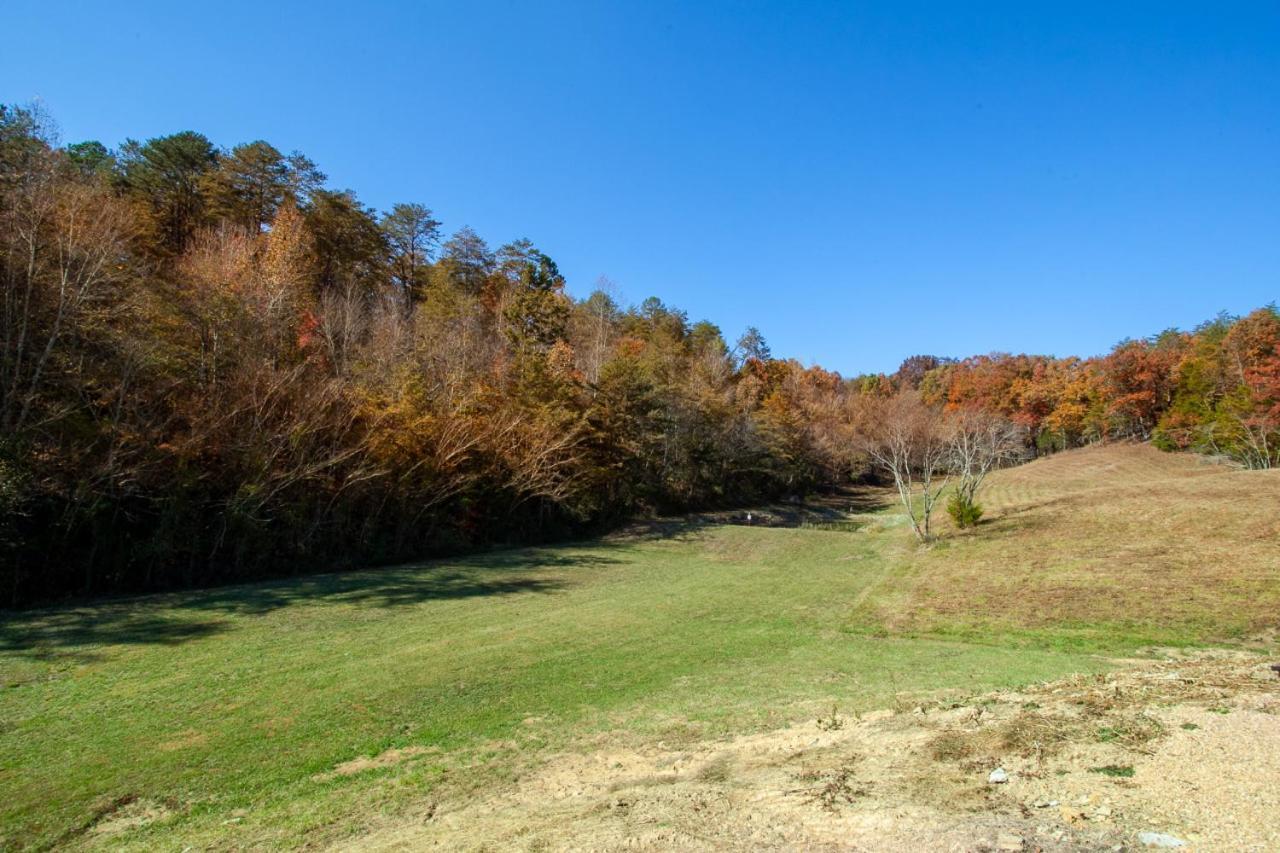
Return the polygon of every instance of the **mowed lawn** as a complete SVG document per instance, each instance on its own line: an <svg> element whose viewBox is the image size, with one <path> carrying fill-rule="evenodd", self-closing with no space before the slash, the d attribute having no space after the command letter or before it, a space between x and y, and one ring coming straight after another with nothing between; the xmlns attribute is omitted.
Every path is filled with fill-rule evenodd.
<svg viewBox="0 0 1280 853"><path fill-rule="evenodd" d="M486 786L510 784L547 753L608 739L685 741L780 725L820 713L902 705L939 690L970 693L1107 667L1107 657L1159 643L1264 642L1280 601L1280 472L1239 472L1135 446L1066 453L992 478L988 522L973 534L948 531L934 548L920 552L888 512L856 531L719 526L687 529L674 535L502 552L386 570L313 577L0 616L0 848L131 847L141 849L326 846Z"/></svg>

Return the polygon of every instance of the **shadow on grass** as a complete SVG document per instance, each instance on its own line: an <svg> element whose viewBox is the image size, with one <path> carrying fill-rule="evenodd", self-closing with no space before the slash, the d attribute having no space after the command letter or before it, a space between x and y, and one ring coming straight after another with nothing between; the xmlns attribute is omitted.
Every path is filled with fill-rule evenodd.
<svg viewBox="0 0 1280 853"><path fill-rule="evenodd" d="M0 617L0 652L48 662L90 663L101 658L95 647L103 645L175 645L219 633L225 628L220 620L169 618L144 612L142 607L127 610L117 605L104 605L36 614L5 614Z"/></svg>
<svg viewBox="0 0 1280 853"><path fill-rule="evenodd" d="M1014 507L981 519L977 525L977 531L986 538L995 541L1011 540L1050 529L1063 523L1061 518L1055 515L1053 511L1055 507L1065 503L1065 499L1054 499L1032 504Z"/></svg>
<svg viewBox="0 0 1280 853"><path fill-rule="evenodd" d="M623 536L645 539L688 539L706 528L721 525L750 526L772 528L804 528L853 531L865 526L865 521L851 520L850 516L880 511L893 503L885 489L869 487L849 487L832 492L800 499L730 510L707 511L681 516L633 521L620 532Z"/></svg>
<svg viewBox="0 0 1280 853"><path fill-rule="evenodd" d="M603 554L564 553L554 549L519 549L397 567L305 576L189 592L173 593L26 612L0 611L0 652L46 661L90 662L100 658L94 647L116 645L176 645L223 632L233 627L232 616L259 615L298 604L360 604L375 608L397 608L426 602L529 593L549 594L571 587L571 579L560 572L548 577L549 570L591 567L624 562Z"/></svg>

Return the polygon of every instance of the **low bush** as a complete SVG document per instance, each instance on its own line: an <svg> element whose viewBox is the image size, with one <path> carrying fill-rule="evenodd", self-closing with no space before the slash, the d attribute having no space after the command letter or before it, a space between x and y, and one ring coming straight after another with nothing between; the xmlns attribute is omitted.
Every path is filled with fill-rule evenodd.
<svg viewBox="0 0 1280 853"><path fill-rule="evenodd" d="M977 525L983 513L982 507L975 502L956 493L949 500L947 504L947 511L958 527L964 528L972 527Z"/></svg>

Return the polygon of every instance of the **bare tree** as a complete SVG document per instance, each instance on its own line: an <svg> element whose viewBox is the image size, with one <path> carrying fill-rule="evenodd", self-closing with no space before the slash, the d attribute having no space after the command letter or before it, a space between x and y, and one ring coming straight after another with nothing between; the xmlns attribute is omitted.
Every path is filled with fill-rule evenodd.
<svg viewBox="0 0 1280 853"><path fill-rule="evenodd" d="M317 332L328 362L335 376L345 376L369 326L370 298L359 290L354 281L348 281L345 287L328 291L321 296L317 320Z"/></svg>
<svg viewBox="0 0 1280 853"><path fill-rule="evenodd" d="M932 539L930 519L938 498L948 482L949 427L940 409L924 403L918 391L907 391L890 398L866 398L861 407L858 431L861 447L878 467L893 478L902 506L918 539L923 543Z"/></svg>
<svg viewBox="0 0 1280 853"><path fill-rule="evenodd" d="M567 423L561 419L532 417L516 410L503 410L492 414L488 442L495 458L501 460L506 472L506 485L516 496L519 503L535 498L541 498L563 504L571 499L585 474L585 435L581 424Z"/></svg>
<svg viewBox="0 0 1280 853"><path fill-rule="evenodd" d="M1280 420L1265 414L1255 414L1249 417L1236 416L1235 420L1239 431L1236 456L1249 469L1262 470L1274 467L1280 455L1280 449L1274 446L1276 437L1280 437Z"/></svg>
<svg viewBox="0 0 1280 853"><path fill-rule="evenodd" d="M60 361L73 364L76 360L64 357L69 341L102 321L114 303L107 292L119 281L129 228L122 205L92 187L55 181L55 165L50 161L7 198L0 199L0 225L6 236L0 253L0 428L13 435L28 427Z"/></svg>
<svg viewBox="0 0 1280 853"><path fill-rule="evenodd" d="M598 383L602 366L607 360L617 337L616 326L620 313L616 300L617 287L608 279L602 275L597 281L596 287L587 299L575 306L570 325L571 337L579 365L589 385L594 386Z"/></svg>
<svg viewBox="0 0 1280 853"><path fill-rule="evenodd" d="M1259 470L1273 468L1280 459L1280 405L1274 402L1275 391L1269 393L1264 387L1265 369L1247 369L1239 343L1229 339L1227 343L1230 362L1238 382L1236 390L1229 394L1220 403L1230 456L1247 468ZM1210 423L1207 430L1210 442L1217 446L1216 424ZM1274 378L1276 371L1274 359L1270 372Z"/></svg>
<svg viewBox="0 0 1280 853"><path fill-rule="evenodd" d="M949 418L947 463L950 470L958 479L955 492L957 499L970 506L975 506L977 493L986 477L992 470L1021 461L1026 455L1026 430L999 415L975 408L966 408L953 413Z"/></svg>

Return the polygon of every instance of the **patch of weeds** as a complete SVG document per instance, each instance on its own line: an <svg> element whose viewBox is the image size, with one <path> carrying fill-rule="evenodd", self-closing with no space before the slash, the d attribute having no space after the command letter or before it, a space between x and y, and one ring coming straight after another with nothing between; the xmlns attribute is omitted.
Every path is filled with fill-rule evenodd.
<svg viewBox="0 0 1280 853"><path fill-rule="evenodd" d="M1110 725L1099 727L1094 734L1098 742L1119 744L1132 748L1138 748L1162 735L1165 728L1160 722L1145 714L1140 713L1127 716L1119 716L1111 718Z"/></svg>
<svg viewBox="0 0 1280 853"><path fill-rule="evenodd" d="M1200 728L1197 723L1187 722L1181 725L1182 730L1192 731L1196 730Z"/></svg>
<svg viewBox="0 0 1280 853"><path fill-rule="evenodd" d="M1072 737L1074 727L1071 722L1057 717L1029 712L1023 712L1010 719L999 728L998 733L1000 746L1007 750L1013 750L1023 755L1034 755L1042 759L1045 755L1055 752Z"/></svg>
<svg viewBox="0 0 1280 853"><path fill-rule="evenodd" d="M936 761L959 761L969 757L974 751L969 737L960 732L949 731L944 732L933 739L929 745L929 754Z"/></svg>
<svg viewBox="0 0 1280 853"><path fill-rule="evenodd" d="M1129 765L1117 765L1112 764L1088 768L1091 772L1115 778L1131 778L1135 775L1135 771L1133 767Z"/></svg>
<svg viewBox="0 0 1280 853"><path fill-rule="evenodd" d="M698 781L706 783L721 784L728 782L731 776L730 759L728 755L723 754L715 757L700 769L697 774Z"/></svg>
<svg viewBox="0 0 1280 853"><path fill-rule="evenodd" d="M837 731L843 729L845 724L845 720L839 716L835 705L833 704L830 715L825 717L819 716L816 722L819 729L823 731Z"/></svg>
<svg viewBox="0 0 1280 853"><path fill-rule="evenodd" d="M928 744L929 755L936 761L959 761L980 757L997 758L1010 752L1043 760L1046 756L1055 753L1077 733L1078 725L1071 720L1046 714L1024 711L1007 720L975 732L943 731Z"/></svg>
<svg viewBox="0 0 1280 853"><path fill-rule="evenodd" d="M828 776L820 786L807 792L809 801L818 804L825 810L834 811L841 805L854 803L859 798L867 795L867 790L856 782L852 768L843 767Z"/></svg>
<svg viewBox="0 0 1280 853"><path fill-rule="evenodd" d="M1021 705L1023 710L1038 710L1042 707L1040 704L1034 701L1027 701Z"/></svg>
<svg viewBox="0 0 1280 853"><path fill-rule="evenodd" d="M1217 706L1215 707L1211 707L1207 709L1209 712L1221 715L1225 715L1231 713L1231 708L1223 706Z"/></svg>

